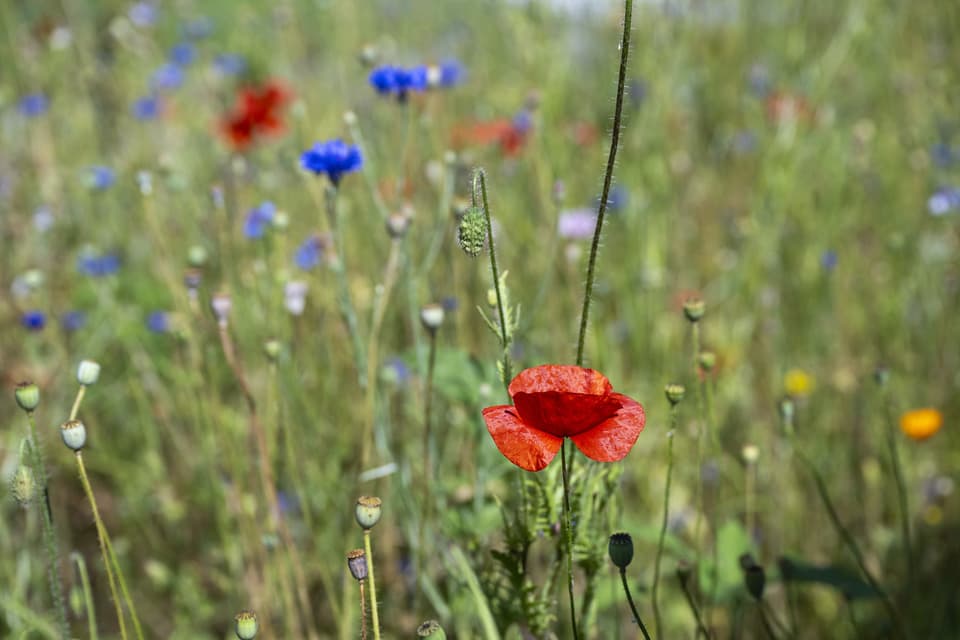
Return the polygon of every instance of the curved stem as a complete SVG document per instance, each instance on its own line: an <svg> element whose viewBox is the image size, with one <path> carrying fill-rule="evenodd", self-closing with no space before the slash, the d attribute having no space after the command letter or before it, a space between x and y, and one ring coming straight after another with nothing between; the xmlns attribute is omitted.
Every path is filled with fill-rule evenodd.
<svg viewBox="0 0 960 640"><path fill-rule="evenodd" d="M96 501L87 474L83 460L82 451L76 451L76 457L79 473L84 490L92 511L99 540L102 558L104 563L113 602L115 607L121 638L127 640L126 624L123 612L110 557L106 544L106 530L100 517Z"/></svg>
<svg viewBox="0 0 960 640"><path fill-rule="evenodd" d="M664 493L664 503L663 514L655 559L654 572L651 594L656 632L662 636L663 632L662 622L658 602L660 571L662 557L669 515L669 506L673 461L673 434L677 426L677 405L672 405L671 410L671 431L669 435L668 448L667 474Z"/></svg>
<svg viewBox="0 0 960 640"><path fill-rule="evenodd" d="M564 438L561 447L561 456L563 487L563 522L567 549L566 558L567 582L572 629L574 640L578 640L578 629L576 617L573 587L573 572L572 568L573 540L570 517L569 488L568 472L566 450L566 438Z"/></svg>
<svg viewBox="0 0 960 640"><path fill-rule="evenodd" d="M607 206L621 130L626 71L629 51L633 0L625 0L625 10L622 37L620 45L620 63L611 143L605 173L601 197L588 265L587 276L578 339L576 365L582 367L587 324L595 274L596 260L599 249L602 227Z"/></svg>
<svg viewBox="0 0 960 640"><path fill-rule="evenodd" d="M478 183L481 195L488 238L490 261L497 304L501 337L501 344L503 351L503 372L502 376L504 387L508 387L510 381L512 377L509 349L509 338L507 330L507 320L504 310L500 279L497 263L491 217L488 201L485 172L483 168L477 168L474 173L473 184L473 196L474 206L476 206L476 196Z"/></svg>
<svg viewBox="0 0 960 640"><path fill-rule="evenodd" d="M850 532L842 524L830 498L823 477L811 460L798 449L797 454L799 458L809 469L814 478L818 493L826 509L832 524L855 560L860 570L869 584L880 597L896 629L898 635L903 638L910 637L898 612L890 597L877 580L867 566L866 561L856 541Z"/></svg>
<svg viewBox="0 0 960 640"><path fill-rule="evenodd" d="M371 548L370 529L364 529L364 540L365 552L368 568L368 577L370 585L370 601L374 640L380 640L380 635L379 616L375 581L374 562Z"/></svg>
<svg viewBox="0 0 960 640"><path fill-rule="evenodd" d="M649 634L639 614L632 597L626 576L626 570L621 567L620 572L621 578L625 594L634 617L640 628L643 635L646 640L650 640Z"/></svg>
<svg viewBox="0 0 960 640"><path fill-rule="evenodd" d="M914 573L913 548L910 529L910 515L905 481L897 443L895 424L893 420L889 395L884 388L883 400L885 412L887 416L886 442L894 474L900 513L901 528L908 572L909 586L914 583Z"/></svg>
<svg viewBox="0 0 960 640"><path fill-rule="evenodd" d="M681 580L681 586L689 606L695 618L697 626L697 632L696 637L699 637L700 634L709 639L710 635L703 621L698 607L689 589L686 581Z"/></svg>
<svg viewBox="0 0 960 640"><path fill-rule="evenodd" d="M98 640L99 637L97 628L95 610L87 568L84 560L81 554L74 552L69 555L77 568L80 580L88 623L88 628L89 640Z"/></svg>

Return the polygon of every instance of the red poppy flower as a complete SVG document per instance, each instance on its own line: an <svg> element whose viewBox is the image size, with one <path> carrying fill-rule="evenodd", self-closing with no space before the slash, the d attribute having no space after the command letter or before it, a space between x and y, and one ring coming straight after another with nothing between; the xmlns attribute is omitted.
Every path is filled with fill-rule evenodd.
<svg viewBox="0 0 960 640"><path fill-rule="evenodd" d="M514 464L528 471L538 471L546 467L558 452L565 437L569 437L584 455L598 462L613 462L623 459L631 449L645 425L645 414L642 406L627 396L614 392L608 379L596 370L567 365L544 365L523 370L511 381L508 391L515 405L490 406L482 411L490 435L501 453Z"/></svg>
<svg viewBox="0 0 960 640"><path fill-rule="evenodd" d="M259 135L275 135L283 132L283 123L280 111L290 99L290 92L278 83L271 81L262 86L248 86L239 91L235 108L220 122L220 129L230 144L238 151L246 150Z"/></svg>

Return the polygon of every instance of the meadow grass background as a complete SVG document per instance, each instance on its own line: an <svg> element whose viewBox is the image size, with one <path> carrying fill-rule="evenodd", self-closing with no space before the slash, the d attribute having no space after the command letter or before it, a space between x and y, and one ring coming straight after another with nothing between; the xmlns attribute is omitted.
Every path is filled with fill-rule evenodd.
<svg viewBox="0 0 960 640"><path fill-rule="evenodd" d="M67 555L77 550L89 568L101 637L118 637L90 510L58 431L76 394L75 366L86 357L104 366L79 411L89 433L85 463L148 638L230 638L234 613L252 606L261 618L262 637L358 637L358 596L343 555L363 542L352 512L357 495L382 497L384 518L373 532L384 637L411 637L421 620L437 617L453 637L570 636L562 579L549 582L559 539L558 465L527 479L499 454L483 427L481 408L506 401L497 373L498 343L480 317L491 281L487 258L470 259L457 248L453 210L469 199L472 168L486 168L499 263L520 316L513 347L514 368L574 360L589 240L561 238L557 232L560 210L596 206L609 142L622 7L595 7L589 18L540 3L396 1L158 2L152 24L135 24L130 3L5 1L0 8L0 281L0 373L9 392L0 440L0 473L10 479L19 464L27 423L11 392L19 380L37 381L43 398L37 411L66 590L75 600L79 581ZM586 615L590 638L636 637L615 570L605 558L607 534L631 531L638 549L629 574L645 622L663 499L670 411L662 389L669 381L687 384L674 443L676 463L661 592L662 638L693 638L693 620L673 573L678 559L717 559L720 584L703 588L718 637L767 637L743 588L736 557L749 549L768 571L767 599L778 617L802 638L886 637L890 623L877 597L851 597L821 582L786 586L777 571L777 557L857 571L796 452L804 452L824 476L837 511L916 638L957 637L956 526L958 339L958 197L943 214L930 199L960 185L960 8L933 0L776 3L743 1L638 4L614 204L606 220L585 360L647 409L647 427L624 462L602 467L578 458L583 504L578 536L578 595L593 584ZM23 509L10 497L0 506L0 636L56 637L40 534L39 504ZM323 179L300 170L299 154L317 141L336 137L363 145L365 168L341 181L338 246L309 272L295 266L293 252L310 234L328 232ZM216 129L245 79L275 78L291 90L284 133L235 154ZM506 548L522 488L541 497L525 579L545 592L538 633L490 551ZM210 299L218 291L232 296L229 330L269 443L268 453L288 540L270 523L245 396L223 353ZM375 94L362 52L382 62L408 65L457 59L466 70L461 84L396 100ZM425 491L422 447L429 334L419 325L420 306L441 300L449 310L439 331L432 399L435 470ZM175 46L186 41L194 50L180 87L160 90L158 117L141 121L131 111ZM341 262L365 350L374 349L375 393L367 395L342 314L333 253ZM463 137L475 124L524 114L531 126L518 154ZM907 558L885 436L892 429L902 458L914 550ZM927 442L913 442L897 426L901 412L926 405L944 413L945 429ZM702 344L718 358L714 371L698 380L684 299L703 298ZM289 226L252 241L242 234L247 212L266 200L288 215ZM746 531L744 445L757 445L755 530ZM89 254L119 256L117 272L92 278L77 266ZM206 255L196 304L190 303L182 278L200 248ZM284 309L284 284L307 282L306 309L297 317ZM394 242L384 229L384 213L410 213L410 231ZM238 76L217 72L216 56L243 55L247 70ZM19 101L39 91L49 100L44 114L26 116ZM109 188L91 188L90 167L102 165L116 173ZM777 406L792 395L795 433L785 433ZM397 470L375 480L359 481L359 472L392 462ZM369 341L373 309L386 299L380 338ZM46 314L46 327L30 331L21 319L31 309ZM382 286L391 254L396 261L396 284L385 299ZM708 423L717 440L706 441L698 471L697 432ZM366 424L373 425L369 464L360 461ZM86 315L80 329L60 323L70 310ZM70 614L75 637L87 637L80 612ZM874 381L879 366L890 372L886 388ZM275 360L263 352L270 339L280 341Z"/></svg>

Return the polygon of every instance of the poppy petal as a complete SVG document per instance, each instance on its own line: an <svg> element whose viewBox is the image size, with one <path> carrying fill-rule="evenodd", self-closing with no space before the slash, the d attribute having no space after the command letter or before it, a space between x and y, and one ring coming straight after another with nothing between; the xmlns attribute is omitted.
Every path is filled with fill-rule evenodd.
<svg viewBox="0 0 960 640"><path fill-rule="evenodd" d="M536 393L517 392L513 398L517 412L524 422L557 437L571 437L584 432L616 414L622 403L612 395L597 395L577 393L549 391Z"/></svg>
<svg viewBox="0 0 960 640"><path fill-rule="evenodd" d="M597 395L606 395L612 392L612 386L607 378L599 372L592 369L569 365L542 365L526 369L517 374L511 382L508 391L511 397L520 392L531 393L556 392Z"/></svg>
<svg viewBox="0 0 960 640"><path fill-rule="evenodd" d="M515 407L508 405L500 405L484 408L483 415L488 430L500 452L509 460L519 467L532 472L539 471L546 467L555 456L561 447L562 439L539 430L524 423L517 414Z"/></svg>
<svg viewBox="0 0 960 640"><path fill-rule="evenodd" d="M519 414L525 422L557 437L570 437L578 434L613 416L621 405L619 400L611 398L612 386L607 378L595 370L570 365L544 365L523 370L510 382L509 391Z"/></svg>
<svg viewBox="0 0 960 640"><path fill-rule="evenodd" d="M621 407L615 415L602 422L595 427L571 438L579 450L589 458L599 462L614 462L622 459L630 452L645 424L645 413L643 407L637 402L621 394L611 394L610 397L616 399L621 403Z"/></svg>

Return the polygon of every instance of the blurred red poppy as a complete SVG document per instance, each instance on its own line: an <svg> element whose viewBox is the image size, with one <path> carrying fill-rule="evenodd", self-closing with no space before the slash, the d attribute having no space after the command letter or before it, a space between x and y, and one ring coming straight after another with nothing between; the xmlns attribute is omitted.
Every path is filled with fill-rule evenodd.
<svg viewBox="0 0 960 640"><path fill-rule="evenodd" d="M569 437L584 455L598 462L612 462L620 460L628 454L645 425L645 414L642 406L627 396L614 392L608 379L596 370L566 365L543 365L522 371L510 383L508 390L514 404L489 407L483 410L483 416L490 434L501 453L514 464L528 471L538 471L546 467L560 449L563 439Z"/></svg>
<svg viewBox="0 0 960 640"><path fill-rule="evenodd" d="M488 144L495 143L499 145L503 154L508 157L514 157L520 154L524 147L529 135L529 127L525 127L510 119L502 118L491 121L460 125L454 128L452 135L453 146L457 148L473 144Z"/></svg>
<svg viewBox="0 0 960 640"><path fill-rule="evenodd" d="M281 133L284 129L281 111L290 98L290 92L276 81L270 81L261 86L250 86L242 88L239 92L234 109L224 117L220 124L220 130L234 149L238 151L244 151L261 135L275 135Z"/></svg>

